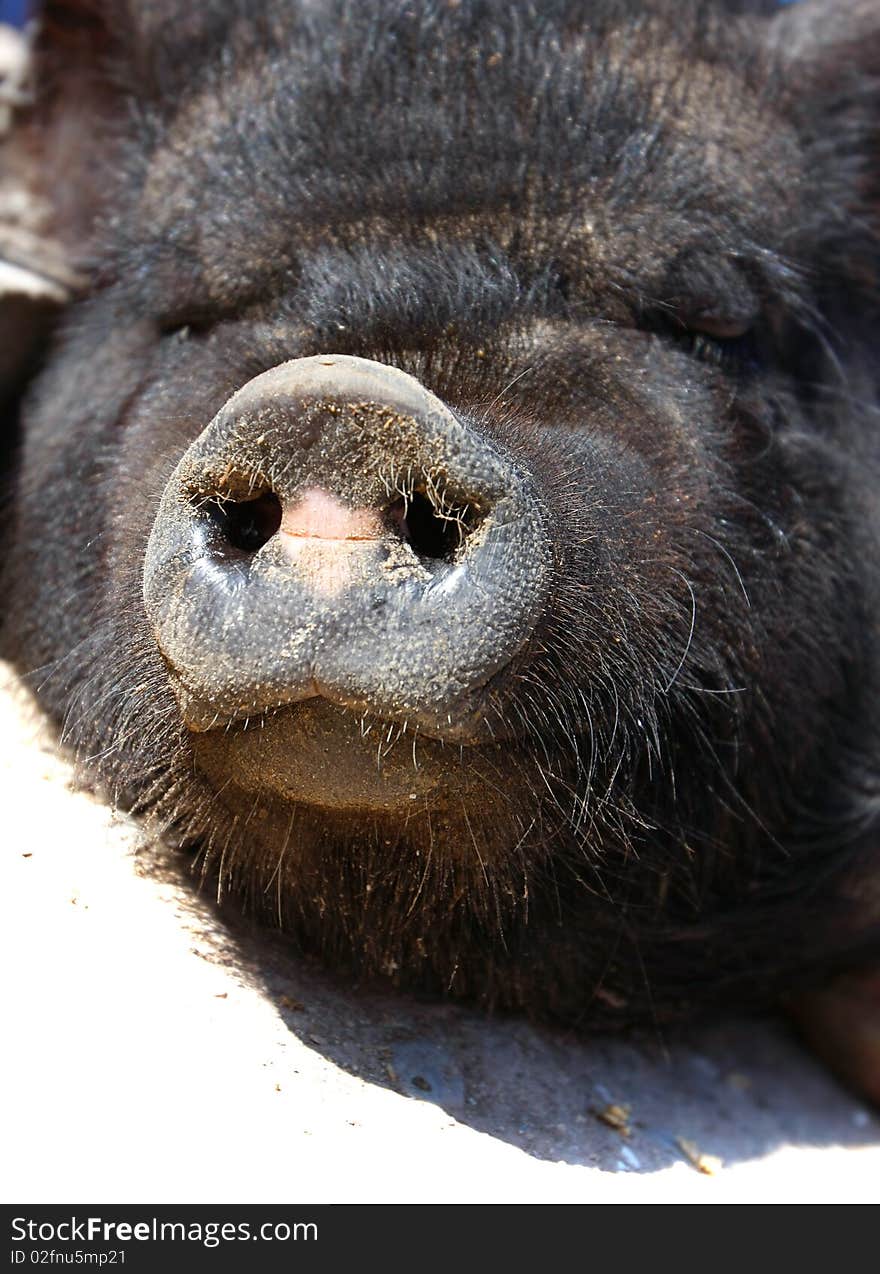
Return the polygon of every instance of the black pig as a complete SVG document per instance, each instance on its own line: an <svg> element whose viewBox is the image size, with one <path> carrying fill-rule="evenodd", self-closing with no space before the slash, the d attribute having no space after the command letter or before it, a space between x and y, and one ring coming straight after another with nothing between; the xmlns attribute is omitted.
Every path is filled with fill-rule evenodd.
<svg viewBox="0 0 880 1274"><path fill-rule="evenodd" d="M7 421L20 432L5 523L3 650L32 681L82 762L108 790L196 854L201 869L337 967L587 1026L672 1018L714 1003L789 997L845 1074L880 1100L880 375L880 11L874 0L808 0L796 6L670 0L397 0L339 3L46 0L34 43L34 100L19 115L6 151L40 215L31 231L72 299L50 344L41 324L6 378L9 403L37 357L43 365Z"/></svg>

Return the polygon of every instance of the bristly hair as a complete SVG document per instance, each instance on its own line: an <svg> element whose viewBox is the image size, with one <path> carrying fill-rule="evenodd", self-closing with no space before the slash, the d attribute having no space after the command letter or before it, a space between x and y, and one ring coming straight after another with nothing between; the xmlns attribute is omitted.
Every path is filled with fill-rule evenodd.
<svg viewBox="0 0 880 1274"><path fill-rule="evenodd" d="M55 213L90 287L70 313L27 405L12 546L2 585L12 600L3 646L28 672L86 772L165 835L192 850L201 873L335 964L406 984L591 1024L672 1015L726 998L762 999L880 951L877 911L866 905L880 815L877 513L878 89L880 66L867 36L849 69L807 58L809 94L772 31L774 4L659 0L396 2L254 5L218 0L196 6L47 2L36 123L48 136L68 103L82 130L79 175ZM534 479L554 517L551 598L527 644L485 696L484 717L500 742L459 752L457 800L418 799L405 817L317 810L258 789L234 800L200 770L141 602L144 551L160 496L180 455L242 383L281 362L330 349L392 364L417 378ZM411 749L414 772L427 742L404 716L391 723L365 713L358 722L381 767L391 750ZM384 465L388 495L423 498L445 520L466 515L429 476ZM227 739L270 731L274 713L245 706Z"/></svg>

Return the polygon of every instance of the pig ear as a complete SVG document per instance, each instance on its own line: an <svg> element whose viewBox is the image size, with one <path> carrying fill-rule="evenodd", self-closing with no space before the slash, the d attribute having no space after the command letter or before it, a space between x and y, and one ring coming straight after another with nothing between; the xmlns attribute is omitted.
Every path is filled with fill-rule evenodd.
<svg viewBox="0 0 880 1274"><path fill-rule="evenodd" d="M8 408L37 364L61 309L83 289L86 281L76 259L96 210L89 164L94 128L85 118L108 93L101 67L108 51L109 33L96 0L46 0L25 35L9 27L0 27L0 411Z"/></svg>

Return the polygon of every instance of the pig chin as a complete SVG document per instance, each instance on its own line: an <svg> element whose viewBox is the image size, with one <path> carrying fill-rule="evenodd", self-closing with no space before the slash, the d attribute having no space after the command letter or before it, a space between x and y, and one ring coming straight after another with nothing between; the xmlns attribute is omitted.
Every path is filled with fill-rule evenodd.
<svg viewBox="0 0 880 1274"><path fill-rule="evenodd" d="M440 804L453 792L459 800L475 782L468 765L462 746L405 731L399 723L368 719L317 696L246 724L191 733L195 762L224 803L253 805L255 798L334 811L364 811L405 817L430 805Z"/></svg>

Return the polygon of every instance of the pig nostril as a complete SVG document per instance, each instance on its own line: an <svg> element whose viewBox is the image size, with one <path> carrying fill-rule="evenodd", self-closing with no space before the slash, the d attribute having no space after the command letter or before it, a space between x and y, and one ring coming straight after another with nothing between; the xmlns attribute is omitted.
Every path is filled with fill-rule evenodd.
<svg viewBox="0 0 880 1274"><path fill-rule="evenodd" d="M206 506L212 521L225 542L235 549L247 554L254 554L279 530L282 516L282 508L278 497L269 491L252 499L240 501L217 498L210 499Z"/></svg>
<svg viewBox="0 0 880 1274"><path fill-rule="evenodd" d="M419 557L450 561L473 526L476 512L469 506L438 509L425 492L417 490L407 498L401 497L390 506L389 514L393 524Z"/></svg>

